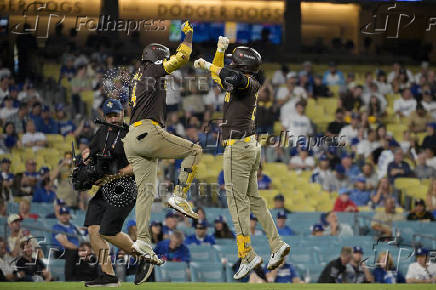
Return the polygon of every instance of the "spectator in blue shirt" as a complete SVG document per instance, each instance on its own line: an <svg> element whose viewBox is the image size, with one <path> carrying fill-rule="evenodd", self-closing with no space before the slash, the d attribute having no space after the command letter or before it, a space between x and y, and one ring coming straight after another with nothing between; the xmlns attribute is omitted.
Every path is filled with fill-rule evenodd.
<svg viewBox="0 0 436 290"><path fill-rule="evenodd" d="M324 73L323 80L323 84L330 86L336 85L341 86L345 84L345 79L342 72L337 70L336 64L334 62L330 62L329 65L329 69Z"/></svg>
<svg viewBox="0 0 436 290"><path fill-rule="evenodd" d="M195 234L192 235L187 237L184 244L188 245L192 244L201 245L205 244L209 245L213 245L215 244L215 240L213 236L209 235L207 235L207 225L205 222L201 222L196 224L195 229Z"/></svg>
<svg viewBox="0 0 436 290"><path fill-rule="evenodd" d="M164 237L164 239L168 239L170 235L177 227L177 217L175 213L171 211L166 214L164 224L162 230Z"/></svg>
<svg viewBox="0 0 436 290"><path fill-rule="evenodd" d="M393 184L394 180L399 177L410 177L410 176L412 172L408 163L403 160L403 152L401 148L397 148L394 152L394 161L388 164L387 172L390 183Z"/></svg>
<svg viewBox="0 0 436 290"><path fill-rule="evenodd" d="M353 163L352 155L346 152L341 156L341 164L345 169L345 173L348 178L352 181L354 181L360 174L361 173L359 167Z"/></svg>
<svg viewBox="0 0 436 290"><path fill-rule="evenodd" d="M366 181L364 177L360 177L358 178L357 178L355 183L355 187L350 193L349 199L355 203L355 205L360 206L367 206L371 198L371 191L366 190Z"/></svg>
<svg viewBox="0 0 436 290"><path fill-rule="evenodd" d="M160 258L167 261L176 262L183 262L190 263L190 252L188 248L183 244L184 236L182 232L175 230L170 235L170 239L162 241L158 243L154 251Z"/></svg>
<svg viewBox="0 0 436 290"><path fill-rule="evenodd" d="M279 283L303 283L300 278L298 273L294 266L290 263L287 263L285 258L282 264L279 265L279 267L272 271L265 269L268 282Z"/></svg>
<svg viewBox="0 0 436 290"><path fill-rule="evenodd" d="M59 82L65 77L70 82L75 75L76 73L76 70L73 64L74 64L73 59L74 61L73 57L69 57L65 60L65 64L61 67L60 71Z"/></svg>
<svg viewBox="0 0 436 290"><path fill-rule="evenodd" d="M10 150L15 147L16 147L19 139L17 132L16 134L15 126L13 122L6 122L6 123L3 128L4 136L4 137L3 141L5 146Z"/></svg>
<svg viewBox="0 0 436 290"><path fill-rule="evenodd" d="M55 115L57 123L58 123L59 133L60 134L64 136L71 134L75 136L79 132L81 128L77 128L76 126L71 119L68 119L66 114L65 111L65 106L62 104L57 104L55 107ZM81 125L85 124L83 122Z"/></svg>
<svg viewBox="0 0 436 290"><path fill-rule="evenodd" d="M291 228L285 224L286 222L287 216L285 212L279 212L277 215L277 226L278 232L280 236L291 236L295 235L295 234Z"/></svg>
<svg viewBox="0 0 436 290"><path fill-rule="evenodd" d="M10 168L11 162L8 158L3 158L1 162L1 175L0 175L2 182L3 186L3 190L8 191L4 193L6 194L5 195L11 198L12 198L12 195L8 195L10 189L13 184L14 178L14 174L10 172Z"/></svg>
<svg viewBox="0 0 436 290"><path fill-rule="evenodd" d="M373 270L372 274L374 277L374 282L377 283L395 284L396 283L406 283L405 279L401 272L397 270L394 264L391 254L387 252L384 252L379 254L377 261L377 267Z"/></svg>
<svg viewBox="0 0 436 290"><path fill-rule="evenodd" d="M270 177L267 175L262 173L262 165L260 165L258 171L257 170L257 175L258 189L260 190L264 190L271 189L271 185L272 181Z"/></svg>
<svg viewBox="0 0 436 290"><path fill-rule="evenodd" d="M52 186L49 178L44 178L41 183L41 186L37 187L37 188L34 193L33 196L32 202L53 202L56 198L56 193L52 190Z"/></svg>
<svg viewBox="0 0 436 290"><path fill-rule="evenodd" d="M42 106L40 102L36 102L34 103L33 103L31 111L29 114L29 118L34 122L36 128L37 128L36 124L41 121L41 114Z"/></svg>
<svg viewBox="0 0 436 290"><path fill-rule="evenodd" d="M220 201L222 207L227 207L227 198L225 189L224 172L225 171L221 170L218 176L219 193L219 197Z"/></svg>
<svg viewBox="0 0 436 290"><path fill-rule="evenodd" d="M41 132L45 134L58 134L59 132L59 124L56 122L54 120L50 115L50 109L48 105L44 105L42 109L41 118L37 119L35 122L36 127L38 132Z"/></svg>
<svg viewBox="0 0 436 290"><path fill-rule="evenodd" d="M53 232L52 235L52 243L60 250L69 249L74 250L78 248L79 244L79 240L78 238L79 232L78 228L74 225L70 223L71 216L68 208L63 207L59 209L58 223L52 227Z"/></svg>

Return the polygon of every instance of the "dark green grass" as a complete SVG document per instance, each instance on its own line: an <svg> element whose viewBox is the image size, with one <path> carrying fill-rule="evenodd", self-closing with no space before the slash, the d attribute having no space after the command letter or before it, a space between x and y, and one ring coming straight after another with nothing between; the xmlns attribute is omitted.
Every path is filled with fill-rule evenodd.
<svg viewBox="0 0 436 290"><path fill-rule="evenodd" d="M164 290L168 289L173 290L246 290L256 289L275 290L285 289L322 290L326 289L331 290L389 290L393 289L416 290L432 290L436 289L435 285L429 284L343 284L281 284L277 283L261 284L235 283L145 283L137 286L132 283L122 283L120 288L114 288L117 289L136 289L159 290ZM42 289L46 290L65 289L86 289L81 282L41 282L37 283L27 282L22 282L20 283L0 283L0 289Z"/></svg>

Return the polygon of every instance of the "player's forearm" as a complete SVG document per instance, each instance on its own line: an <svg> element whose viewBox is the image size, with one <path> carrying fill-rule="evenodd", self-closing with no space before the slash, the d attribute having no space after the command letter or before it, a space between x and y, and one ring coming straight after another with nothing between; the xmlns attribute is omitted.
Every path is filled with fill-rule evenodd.
<svg viewBox="0 0 436 290"><path fill-rule="evenodd" d="M190 31L185 34L185 38L183 42L183 44L188 45L186 46L192 47L192 43L193 31Z"/></svg>
<svg viewBox="0 0 436 290"><path fill-rule="evenodd" d="M163 66L166 72L169 74L174 71L185 65L189 60L190 56L192 52L192 43L188 43L184 42L178 47L176 54L172 55L171 55L170 59L163 62Z"/></svg>

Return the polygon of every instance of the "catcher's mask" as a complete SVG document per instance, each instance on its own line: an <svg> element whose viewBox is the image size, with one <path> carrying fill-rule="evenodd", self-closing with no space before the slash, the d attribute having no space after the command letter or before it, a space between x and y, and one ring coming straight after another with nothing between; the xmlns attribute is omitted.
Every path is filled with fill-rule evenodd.
<svg viewBox="0 0 436 290"><path fill-rule="evenodd" d="M162 61L169 58L170 56L170 52L169 48L163 45L156 43L151 43L144 48L141 59L143 61L152 61L150 62Z"/></svg>
<svg viewBox="0 0 436 290"><path fill-rule="evenodd" d="M232 59L232 63L228 66L231 68L245 73L249 73L253 74L259 71L261 63L261 56L255 49L248 47L242 46L238 46L233 50L232 54L227 54L226 56Z"/></svg>

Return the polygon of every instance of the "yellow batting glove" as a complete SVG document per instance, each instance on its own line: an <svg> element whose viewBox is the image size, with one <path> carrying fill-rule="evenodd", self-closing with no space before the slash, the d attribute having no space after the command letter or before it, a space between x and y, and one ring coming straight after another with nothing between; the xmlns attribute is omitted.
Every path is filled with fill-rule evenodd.
<svg viewBox="0 0 436 290"><path fill-rule="evenodd" d="M193 27L190 23L188 19L187 21L185 21L182 25L181 29L186 35L189 32L193 32Z"/></svg>

